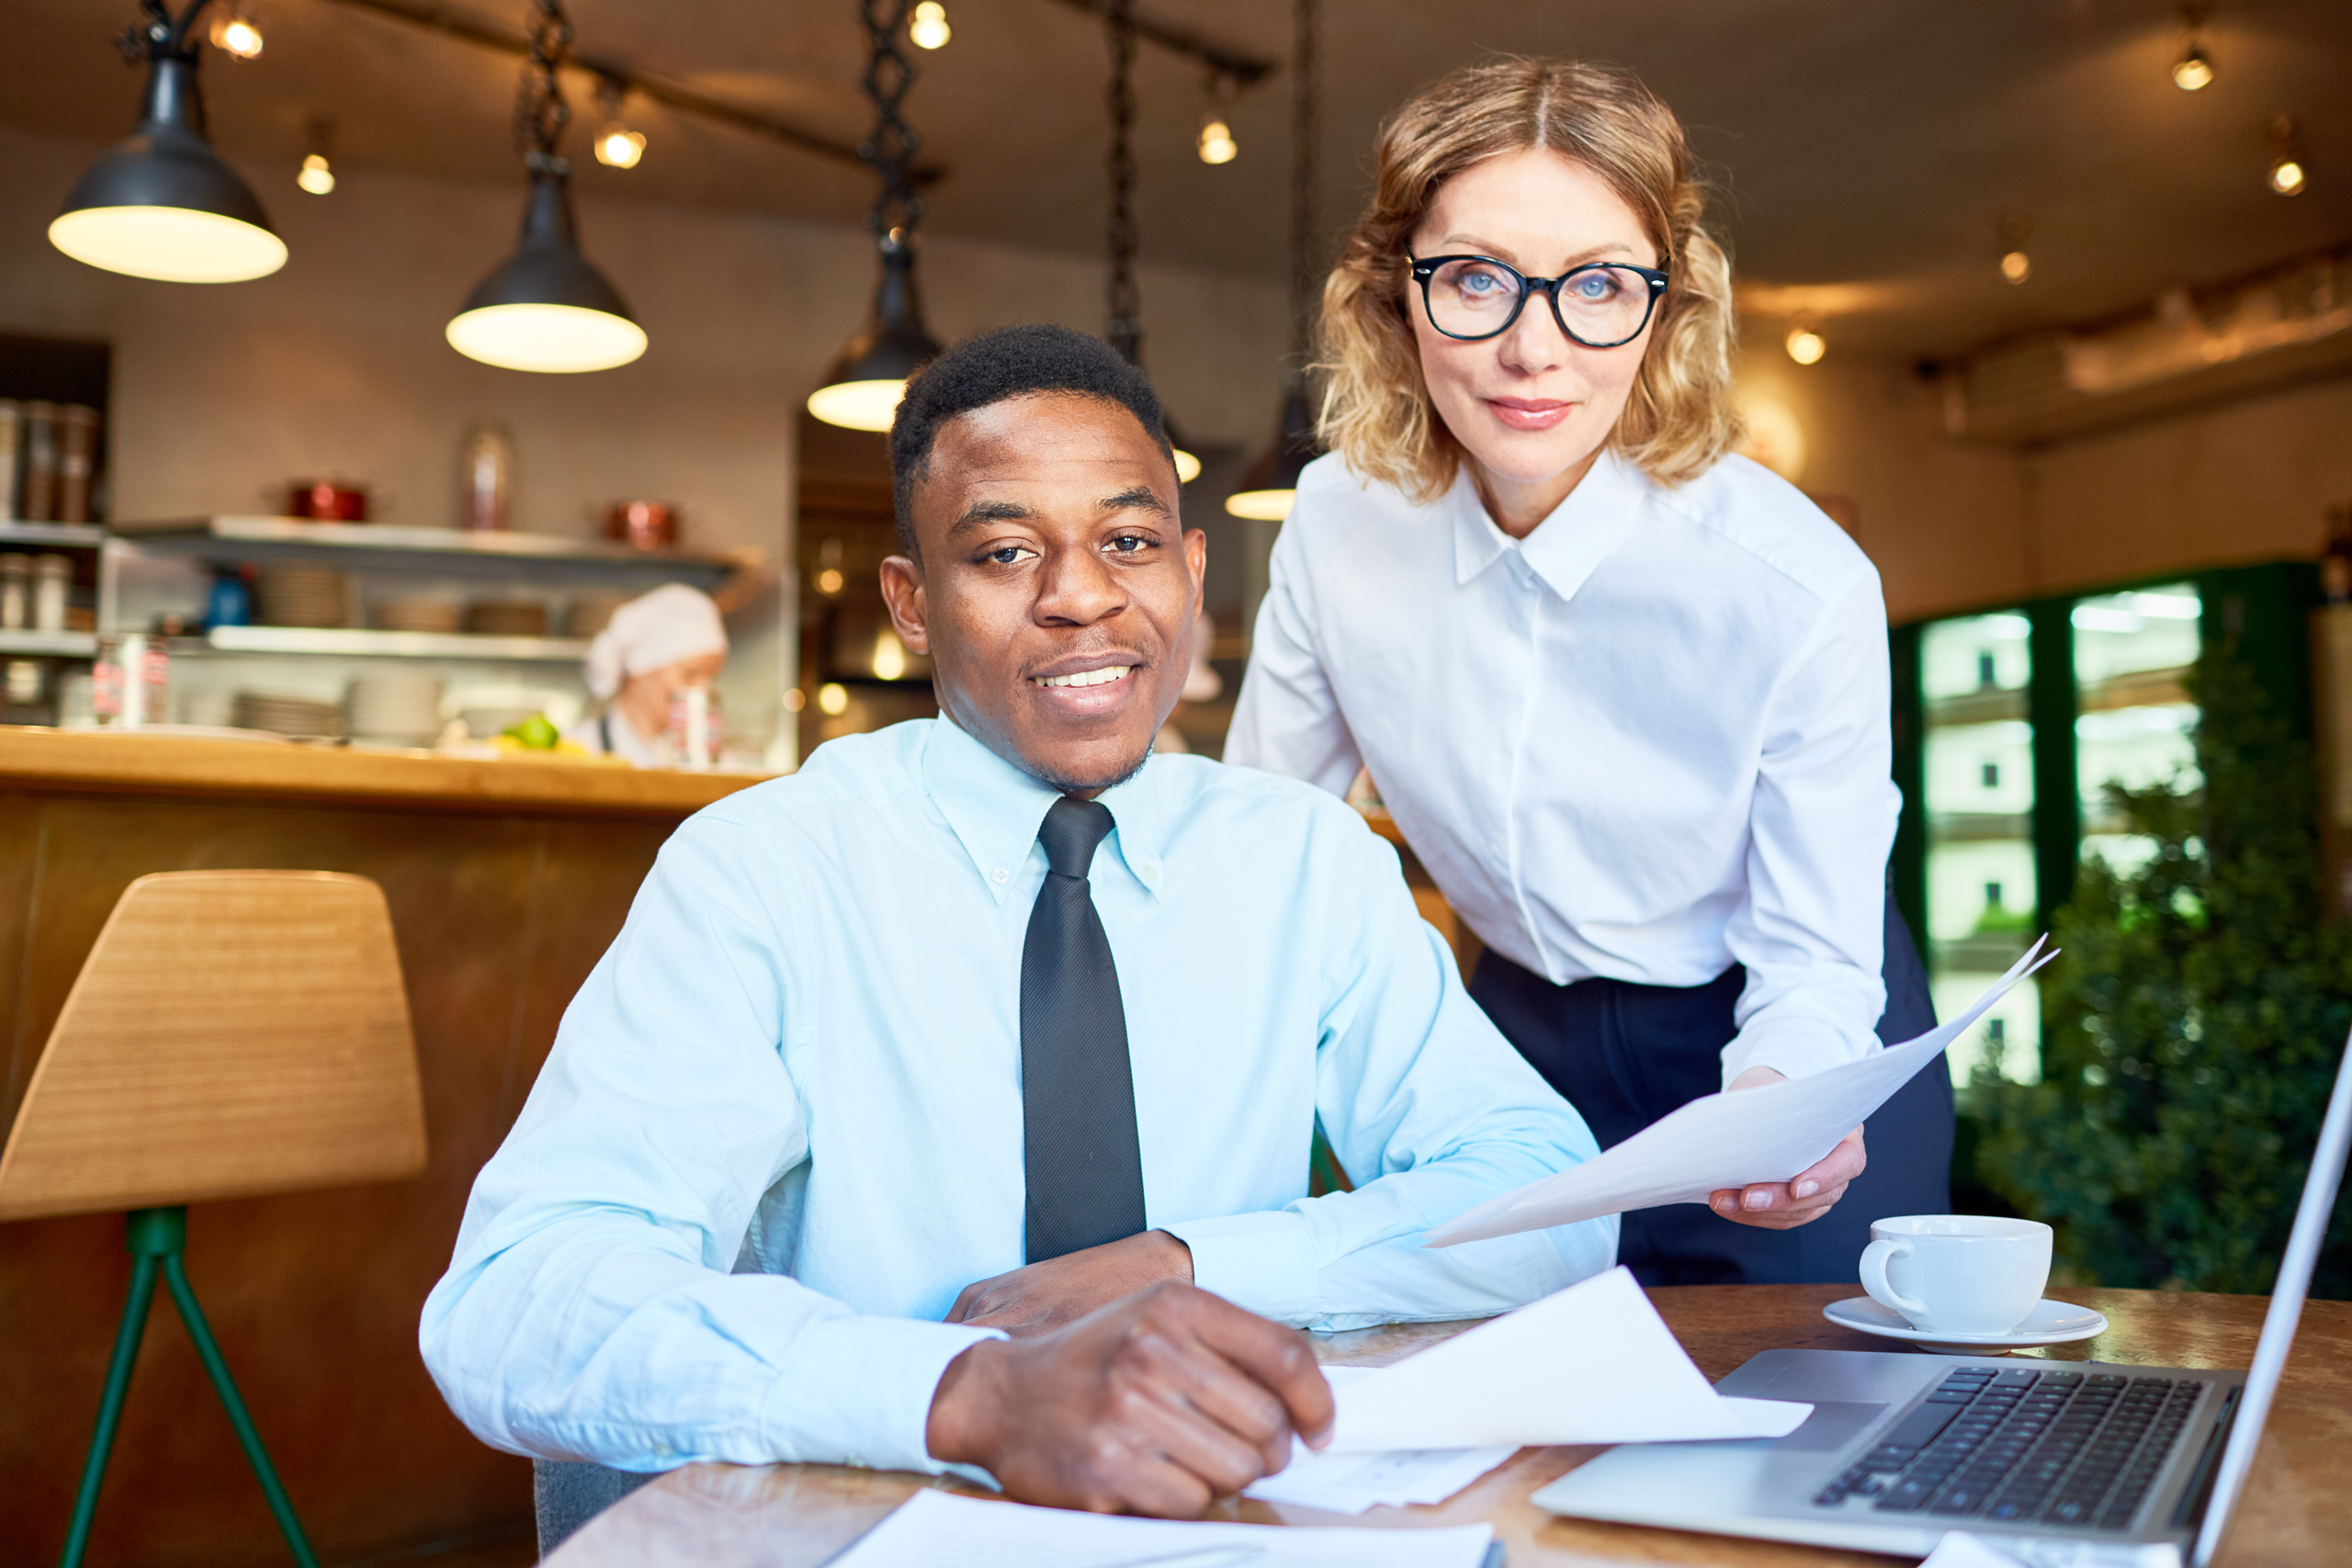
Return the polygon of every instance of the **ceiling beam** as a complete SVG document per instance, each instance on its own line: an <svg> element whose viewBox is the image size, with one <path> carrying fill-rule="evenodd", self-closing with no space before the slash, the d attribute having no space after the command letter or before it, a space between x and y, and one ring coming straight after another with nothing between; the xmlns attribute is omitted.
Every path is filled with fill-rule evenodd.
<svg viewBox="0 0 2352 1568"><path fill-rule="evenodd" d="M778 117L740 106L592 55L572 52L567 64L676 110L772 140L808 153L863 169L870 167L854 144L815 131ZM528 58L528 38L437 0L331 0L334 4L388 17L404 24L505 53ZM925 163L910 171L910 177L920 186L933 185L947 173L941 165Z"/></svg>
<svg viewBox="0 0 2352 1568"><path fill-rule="evenodd" d="M1251 86L1280 68L1278 62L1223 44L1193 28L1136 8L1131 15L1137 36L1159 46L1200 61L1216 74L1230 78L1238 86ZM1060 0L1061 5L1107 19L1113 9L1108 0Z"/></svg>

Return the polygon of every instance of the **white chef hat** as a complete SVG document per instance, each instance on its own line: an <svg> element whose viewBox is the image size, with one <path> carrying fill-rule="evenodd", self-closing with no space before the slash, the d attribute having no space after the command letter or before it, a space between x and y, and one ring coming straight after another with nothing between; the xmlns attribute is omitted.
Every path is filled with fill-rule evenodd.
<svg viewBox="0 0 2352 1568"><path fill-rule="evenodd" d="M718 607L707 594L683 584L666 584L621 605L592 643L585 663L586 680L598 700L610 700L618 691L626 679L711 653L726 654L729 643Z"/></svg>

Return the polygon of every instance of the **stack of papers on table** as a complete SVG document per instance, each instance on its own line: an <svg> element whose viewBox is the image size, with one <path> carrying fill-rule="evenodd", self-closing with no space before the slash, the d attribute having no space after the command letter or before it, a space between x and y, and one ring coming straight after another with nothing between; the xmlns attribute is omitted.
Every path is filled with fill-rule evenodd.
<svg viewBox="0 0 2352 1568"><path fill-rule="evenodd" d="M926 1488L829 1564L829 1568L1483 1568L1493 1535L1487 1525L1423 1529L1325 1529L1159 1521L1105 1516L973 1498Z"/></svg>
<svg viewBox="0 0 2352 1568"><path fill-rule="evenodd" d="M1293 1457L1284 1470L1250 1485L1245 1495L1257 1499L1352 1515L1375 1506L1403 1506L1441 1503L1511 1457L1521 1445L1509 1442L1477 1447L1374 1451L1315 1451L1295 1438ZM1382 1377L1381 1369L1328 1365L1323 1371L1335 1393L1363 1380Z"/></svg>
<svg viewBox="0 0 2352 1568"><path fill-rule="evenodd" d="M1963 1015L1915 1039L1808 1077L1691 1100L1589 1161L1478 1206L1431 1232L1427 1246L1440 1247L1551 1227L1638 1209L1683 1202L1705 1203L1713 1191L1788 1180L1826 1156L1836 1145L1971 1027L2012 986L2057 956L2042 938Z"/></svg>
<svg viewBox="0 0 2352 1568"><path fill-rule="evenodd" d="M1334 1385L1337 1417L1329 1453L1782 1437L1810 1415L1809 1404L1721 1396L1690 1359L1627 1269L1619 1267L1452 1337L1391 1367Z"/></svg>

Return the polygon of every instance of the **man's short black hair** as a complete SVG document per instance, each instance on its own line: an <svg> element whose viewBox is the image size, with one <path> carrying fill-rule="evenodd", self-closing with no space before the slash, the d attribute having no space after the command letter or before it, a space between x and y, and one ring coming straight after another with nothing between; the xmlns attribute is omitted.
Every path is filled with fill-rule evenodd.
<svg viewBox="0 0 2352 1568"><path fill-rule="evenodd" d="M941 426L956 416L1012 398L1032 393L1067 391L1101 399L1127 408L1164 454L1172 455L1156 393L1145 374L1103 340L1057 324L1033 324L1003 328L965 340L947 349L911 378L895 416L889 441L897 527L903 548L919 558L911 512L911 491L927 477L929 460Z"/></svg>

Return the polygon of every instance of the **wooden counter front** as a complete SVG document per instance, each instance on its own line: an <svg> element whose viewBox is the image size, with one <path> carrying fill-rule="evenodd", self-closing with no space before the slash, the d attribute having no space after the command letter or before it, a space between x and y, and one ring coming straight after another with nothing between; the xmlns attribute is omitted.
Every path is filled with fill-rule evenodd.
<svg viewBox="0 0 2352 1568"><path fill-rule="evenodd" d="M756 780L549 762L487 761L246 743L0 728L0 1127L12 1122L38 1055L103 920L133 877L162 870L277 868L355 872L381 883L390 904L412 1010L425 1099L431 1163L415 1181L192 1207L187 1268L322 1562L383 1561L439 1543L512 1540L516 1562L531 1560L528 1463L485 1449L448 1414L416 1353L417 1314L448 1258L470 1180L511 1125L572 995L616 933L662 840L692 811ZM94 1216L0 1224L0 1561L56 1560L130 1274L119 1217ZM96 1523L90 1564L283 1562L286 1550L179 1323L158 1309L140 1359Z"/></svg>

